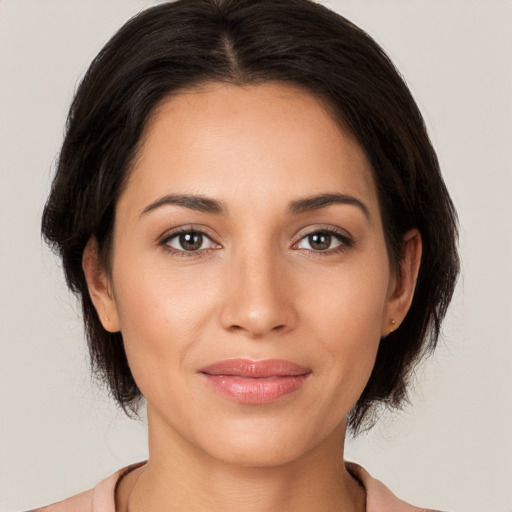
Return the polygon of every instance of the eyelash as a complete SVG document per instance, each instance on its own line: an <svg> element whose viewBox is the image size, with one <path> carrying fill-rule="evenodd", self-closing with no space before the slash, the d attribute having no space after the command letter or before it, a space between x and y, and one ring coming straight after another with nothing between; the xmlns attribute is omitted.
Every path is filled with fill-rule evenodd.
<svg viewBox="0 0 512 512"><path fill-rule="evenodd" d="M201 257L219 248L220 244L216 243L210 235L203 230L195 228L191 226L178 228L169 233L160 241L158 245L164 248L165 251L175 256L182 257ZM325 235L333 237L341 243L333 249L320 250L306 249L301 249L317 256L326 256L343 252L349 249L354 245L355 241L348 233L329 228L318 228L301 234L299 240L292 245L292 248L296 247L300 242L314 235ZM200 235L208 239L213 244L217 246L205 249L201 249L193 251L189 251L176 249L170 246L168 242L183 234L193 234Z"/></svg>
<svg viewBox="0 0 512 512"><path fill-rule="evenodd" d="M351 235L346 232L329 227L330 228L317 228L305 233L301 233L299 240L293 244L293 247L297 245L302 241L314 235L326 235L334 238L341 243L336 247L331 249L322 250L303 249L315 256L327 256L344 252L354 246L355 241Z"/></svg>
<svg viewBox="0 0 512 512"><path fill-rule="evenodd" d="M173 239L183 234L193 234L200 235L210 240L214 245L221 246L213 241L212 237L202 229L195 228L191 226L178 228L167 234L158 244L163 247L165 251L175 256L182 257L198 257L203 256L212 251L218 249L216 248L201 249L196 251L189 251L176 249L170 246L169 242Z"/></svg>

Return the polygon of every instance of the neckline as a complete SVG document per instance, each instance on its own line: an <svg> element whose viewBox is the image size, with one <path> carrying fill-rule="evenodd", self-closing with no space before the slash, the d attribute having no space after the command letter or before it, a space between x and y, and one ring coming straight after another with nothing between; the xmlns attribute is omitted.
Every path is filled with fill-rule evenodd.
<svg viewBox="0 0 512 512"><path fill-rule="evenodd" d="M363 468L356 463L349 461L344 461L344 466L350 475L363 490L365 499L365 504L364 508L365 512L368 512L368 493L362 475ZM123 478L133 471L145 465L148 461L144 460L130 465L120 470L116 474L116 480L112 491L113 511L117 512L116 495L118 486ZM128 506L129 504L129 495L128 497Z"/></svg>

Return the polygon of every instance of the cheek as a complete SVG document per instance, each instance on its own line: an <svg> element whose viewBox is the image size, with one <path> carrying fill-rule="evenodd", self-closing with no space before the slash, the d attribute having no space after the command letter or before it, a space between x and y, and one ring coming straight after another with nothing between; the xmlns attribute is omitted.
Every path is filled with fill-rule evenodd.
<svg viewBox="0 0 512 512"><path fill-rule="evenodd" d="M134 377L145 396L146 390L163 387L168 384L186 363L185 356L199 339L204 328L205 320L213 295L208 287L198 287L197 276L195 282L191 273L183 272L170 273L168 268L155 265L131 265L124 263L118 265L115 277L115 296L127 358Z"/></svg>
<svg viewBox="0 0 512 512"><path fill-rule="evenodd" d="M304 310L313 312L312 318L323 319L319 323L328 331L355 342L375 338L379 339L382 318L386 309L389 281L389 268L378 258L371 258L367 264L355 265L332 269L329 273L309 277L303 284ZM316 281L316 286L311 285Z"/></svg>
<svg viewBox="0 0 512 512"><path fill-rule="evenodd" d="M325 285L320 293L315 293L315 301L310 297L307 302L312 313L309 318L311 325L315 327L322 350L328 360L324 367L329 369L330 386L339 390L339 395L355 402L364 388L373 368L381 337L381 322L385 312L389 278L387 266L377 263L361 267L360 271L334 272L329 279L324 280Z"/></svg>

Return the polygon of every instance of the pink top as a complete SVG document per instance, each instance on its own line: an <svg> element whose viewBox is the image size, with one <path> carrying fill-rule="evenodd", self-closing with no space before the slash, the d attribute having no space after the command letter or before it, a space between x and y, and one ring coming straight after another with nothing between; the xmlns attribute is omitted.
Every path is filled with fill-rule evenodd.
<svg viewBox="0 0 512 512"><path fill-rule="evenodd" d="M115 489L118 482L123 476L145 463L137 463L122 469L99 483L95 488L49 506L29 511L32 512L115 512ZM371 477L365 469L355 463L347 462L346 466L349 471L365 488L367 499L366 512L436 512L410 505L399 499L380 481Z"/></svg>

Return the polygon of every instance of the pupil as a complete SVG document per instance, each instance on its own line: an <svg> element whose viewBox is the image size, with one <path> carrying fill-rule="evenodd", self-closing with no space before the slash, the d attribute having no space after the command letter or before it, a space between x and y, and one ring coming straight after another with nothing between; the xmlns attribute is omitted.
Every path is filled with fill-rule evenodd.
<svg viewBox="0 0 512 512"><path fill-rule="evenodd" d="M309 242L311 247L318 250L325 250L329 248L331 243L331 235L323 233L317 233L309 236Z"/></svg>
<svg viewBox="0 0 512 512"><path fill-rule="evenodd" d="M202 245L203 240L203 236L199 233L184 233L179 236L180 245L186 250L189 251L198 250Z"/></svg>

